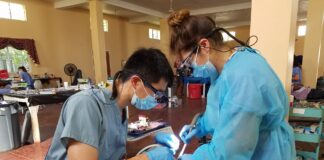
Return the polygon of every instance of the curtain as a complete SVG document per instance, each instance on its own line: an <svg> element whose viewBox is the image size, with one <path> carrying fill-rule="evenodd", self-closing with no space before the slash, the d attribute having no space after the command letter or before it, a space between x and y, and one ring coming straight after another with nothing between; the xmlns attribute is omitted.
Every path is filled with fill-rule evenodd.
<svg viewBox="0 0 324 160"><path fill-rule="evenodd" d="M6 47L10 46L16 49L21 50L26 50L28 53L30 57L35 64L40 64L37 53L34 40L32 39L24 39L6 38L0 37L0 49L6 48Z"/></svg>

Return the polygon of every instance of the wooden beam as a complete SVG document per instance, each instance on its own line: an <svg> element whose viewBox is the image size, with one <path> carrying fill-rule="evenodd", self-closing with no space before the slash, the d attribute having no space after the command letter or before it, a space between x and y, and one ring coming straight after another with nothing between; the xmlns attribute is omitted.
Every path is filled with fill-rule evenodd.
<svg viewBox="0 0 324 160"><path fill-rule="evenodd" d="M131 23L135 23L148 22L156 21L160 21L160 18L159 18L152 16L140 16L142 17L138 17L129 19L130 24Z"/></svg>
<svg viewBox="0 0 324 160"><path fill-rule="evenodd" d="M82 5L88 3L88 0L61 0L63 1L58 1L54 3L54 7L57 9L70 8Z"/></svg>
<svg viewBox="0 0 324 160"><path fill-rule="evenodd" d="M251 8L251 2L247 2L243 3L240 3L228 5L219 6L215 7L205 8L193 10L189 11L191 12L191 15L198 15L209 14L221 12L234 11L236 10L249 9Z"/></svg>
<svg viewBox="0 0 324 160"><path fill-rule="evenodd" d="M154 16L156 17L163 18L167 16L167 14L151 9L147 8L137 5L127 2L119 0L105 0L104 3L112 5L126 9L134 11L148 15Z"/></svg>
<svg viewBox="0 0 324 160"><path fill-rule="evenodd" d="M250 25L250 21L249 20L247 21L243 21L229 22L221 23L223 22L217 22L215 23L222 27L225 28L232 28L242 26L246 26Z"/></svg>
<svg viewBox="0 0 324 160"><path fill-rule="evenodd" d="M110 10L106 9L103 9L103 13L106 14L111 15L115 15L115 11Z"/></svg>

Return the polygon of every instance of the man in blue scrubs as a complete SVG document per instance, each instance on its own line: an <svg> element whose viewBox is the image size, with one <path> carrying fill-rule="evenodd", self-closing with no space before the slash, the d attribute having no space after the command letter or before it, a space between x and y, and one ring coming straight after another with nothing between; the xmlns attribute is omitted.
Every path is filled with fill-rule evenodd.
<svg viewBox="0 0 324 160"><path fill-rule="evenodd" d="M168 85L172 85L173 74L172 69L163 53L156 49L140 49L133 54L129 59L122 70L116 73L114 80L113 88L112 92L106 89L91 89L80 92L72 96L64 103L51 146L45 160L52 160L56 159L63 160L67 159L86 160L92 160L96 159L103 160L118 160L123 159L126 152L127 122L125 110L125 106L134 106L138 109L147 110L163 103L167 103L167 98L163 93ZM135 157L133 159L152 160L172 160L173 156L173 151L168 146L162 146Z"/></svg>

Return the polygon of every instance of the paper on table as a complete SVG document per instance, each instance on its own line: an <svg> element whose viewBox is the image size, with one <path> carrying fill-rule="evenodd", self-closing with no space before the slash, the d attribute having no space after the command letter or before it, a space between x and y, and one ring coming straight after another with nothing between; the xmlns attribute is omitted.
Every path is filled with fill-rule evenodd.
<svg viewBox="0 0 324 160"><path fill-rule="evenodd" d="M158 132L173 133L174 133L172 128L170 127L172 126L168 126L157 130L151 131L153 132L148 132L148 133L141 135L143 136L137 137L133 137L128 135L127 137L127 141L130 142L137 141L144 138L149 136L152 135L153 135L154 138L154 135Z"/></svg>
<svg viewBox="0 0 324 160"><path fill-rule="evenodd" d="M294 108L293 111L293 113L298 114L305 114L305 109L298 109Z"/></svg>

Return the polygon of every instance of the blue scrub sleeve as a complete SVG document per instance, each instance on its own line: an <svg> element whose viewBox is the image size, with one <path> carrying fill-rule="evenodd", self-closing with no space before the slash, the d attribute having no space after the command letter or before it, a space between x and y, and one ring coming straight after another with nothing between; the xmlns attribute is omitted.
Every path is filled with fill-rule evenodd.
<svg viewBox="0 0 324 160"><path fill-rule="evenodd" d="M295 76L297 73L299 76L299 67L295 67L294 66L292 75Z"/></svg>
<svg viewBox="0 0 324 160"><path fill-rule="evenodd" d="M22 78L24 82L28 82L29 80L28 81L29 78L27 73L26 72L23 72L20 74L21 80Z"/></svg>
<svg viewBox="0 0 324 160"><path fill-rule="evenodd" d="M259 136L259 130L262 118L267 111L263 95L270 96L266 94L267 90L265 86L267 83L261 78L253 72L249 73L243 72L229 72L223 71L223 84L221 91L224 96L221 100L219 108L215 110L215 114L219 114L219 119L214 131L212 141L208 144L203 145L197 149L193 155L193 159L215 160L228 159L248 160L252 158ZM213 117L204 117L204 125L208 119Z"/></svg>
<svg viewBox="0 0 324 160"><path fill-rule="evenodd" d="M250 112L242 112L239 110L236 111L226 110L221 115L219 124L213 135L212 141L208 144L203 145L198 148L194 153L192 159L199 160L211 160L234 159L245 160L251 159L252 156L256 147L259 133L259 126L262 119L255 114Z"/></svg>
<svg viewBox="0 0 324 160"><path fill-rule="evenodd" d="M63 117L62 117L64 128L60 137L61 141L66 148L70 139L92 146L98 149L99 143L101 123L102 121L102 116L101 116L98 104L92 97L85 95L76 95L78 96L71 97L66 103L64 108L62 112Z"/></svg>
<svg viewBox="0 0 324 160"><path fill-rule="evenodd" d="M205 128L206 124L206 123L203 122L207 119L206 118L203 114L201 117L200 116L198 120L197 120L195 128L197 129L197 132L195 136L198 138L202 138L202 137L207 135L208 133Z"/></svg>

